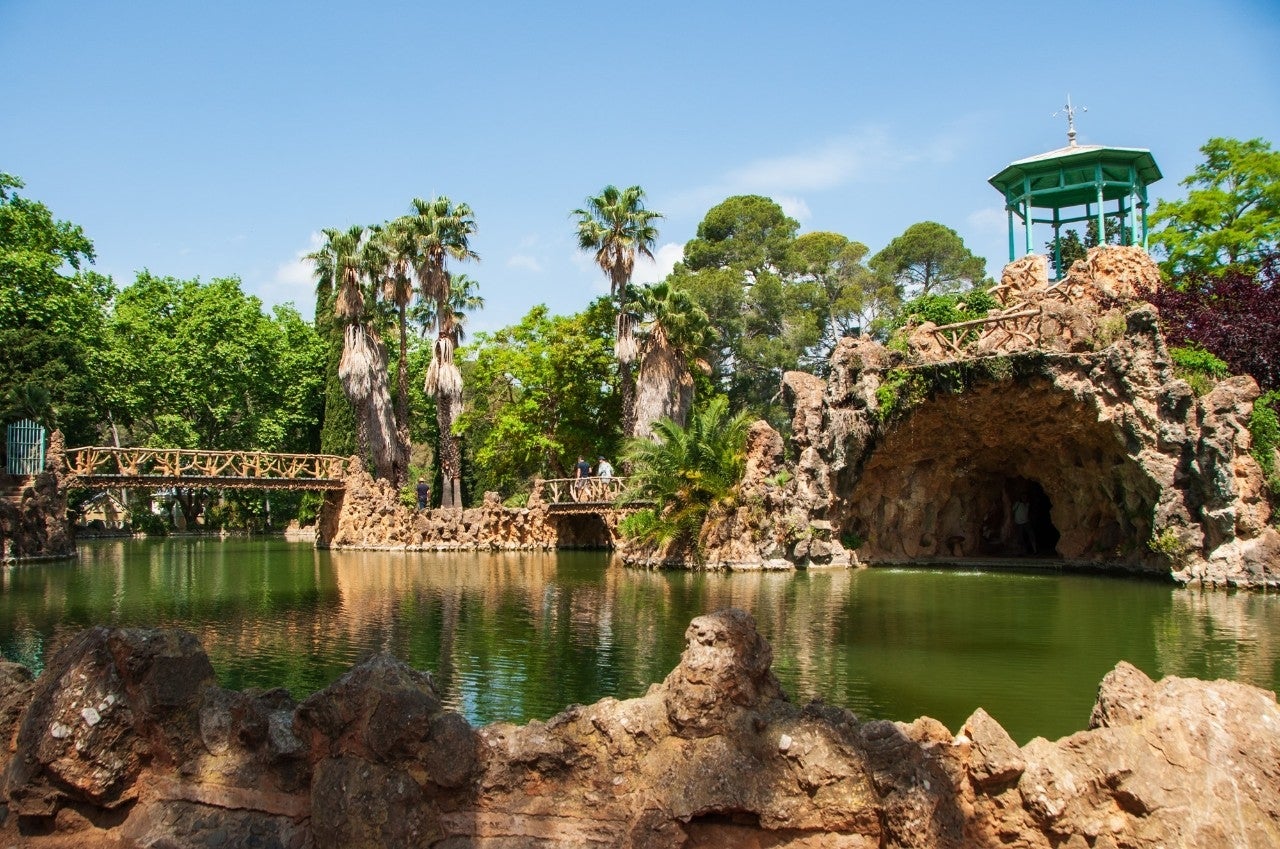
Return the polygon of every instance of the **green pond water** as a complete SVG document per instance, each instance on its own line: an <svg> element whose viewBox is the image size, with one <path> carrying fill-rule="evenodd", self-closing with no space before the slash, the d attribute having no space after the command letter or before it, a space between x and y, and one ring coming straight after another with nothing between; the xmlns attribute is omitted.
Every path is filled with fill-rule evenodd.
<svg viewBox="0 0 1280 849"><path fill-rule="evenodd" d="M816 698L849 708L861 717L906 720L929 714L955 730L981 705L1022 743L1037 735L1054 738L1085 728L1099 680L1122 658L1152 674L1237 679L1275 690L1280 682L1280 596L1189 591L1157 583L1065 574L892 569L736 574L652 573L621 569L601 553L479 554L328 552L278 540L194 540L100 542L82 545L78 561L10 566L0 571L0 652L39 671L46 654L80 629L94 624L182 627L199 635L225 688L286 686L299 699L329 684L370 651L385 650L433 676L446 701L475 724L547 718L570 704L637 696L675 667L692 617L732 605L750 610L774 648L774 671L794 701Z"/></svg>

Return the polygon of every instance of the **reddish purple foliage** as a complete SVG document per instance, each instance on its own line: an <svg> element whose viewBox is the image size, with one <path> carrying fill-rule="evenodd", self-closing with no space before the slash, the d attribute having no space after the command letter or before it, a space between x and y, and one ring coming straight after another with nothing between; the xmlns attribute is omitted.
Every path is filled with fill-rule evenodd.
<svg viewBox="0 0 1280 849"><path fill-rule="evenodd" d="M1234 267L1215 274L1189 274L1175 279L1172 285L1150 295L1148 299L1159 309L1167 341L1172 345L1196 344L1228 363L1233 373L1252 375L1264 390L1280 389L1280 255L1265 257L1258 270Z"/></svg>

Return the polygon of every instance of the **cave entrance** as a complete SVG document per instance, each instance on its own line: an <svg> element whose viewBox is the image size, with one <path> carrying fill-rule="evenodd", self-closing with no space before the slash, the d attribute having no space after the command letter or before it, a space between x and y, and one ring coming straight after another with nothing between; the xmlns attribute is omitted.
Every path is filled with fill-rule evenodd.
<svg viewBox="0 0 1280 849"><path fill-rule="evenodd" d="M831 480L836 499L831 516L842 532L861 539L857 554L866 562L899 563L921 559L1048 558L1093 562L1115 562L1138 556L1135 540L1149 539L1160 485L1128 452L1124 432L1071 394L1040 381L976 386L964 393L931 397L883 435L861 466L851 463ZM1013 506L1025 498L1035 552L1023 542L1014 522Z"/></svg>

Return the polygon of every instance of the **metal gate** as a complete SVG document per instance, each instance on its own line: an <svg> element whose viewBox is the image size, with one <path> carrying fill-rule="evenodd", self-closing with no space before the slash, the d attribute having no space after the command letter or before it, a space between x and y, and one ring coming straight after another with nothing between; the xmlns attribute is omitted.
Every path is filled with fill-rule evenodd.
<svg viewBox="0 0 1280 849"><path fill-rule="evenodd" d="M44 472L46 446L46 429L32 420L22 420L7 425L7 472L11 475L34 475Z"/></svg>

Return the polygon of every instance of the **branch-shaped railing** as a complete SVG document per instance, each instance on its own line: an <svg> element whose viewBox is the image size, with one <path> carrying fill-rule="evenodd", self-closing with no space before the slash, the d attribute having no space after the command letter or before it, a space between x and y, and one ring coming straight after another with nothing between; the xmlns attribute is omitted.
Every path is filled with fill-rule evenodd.
<svg viewBox="0 0 1280 849"><path fill-rule="evenodd" d="M934 337L949 353L960 356L966 355L966 347L998 346L1005 342L1020 338L1033 347L1042 343L1042 331L1037 320L1044 314L1043 302L1055 300L1070 304L1077 294L1062 285L1041 290L1036 301L1030 301L1023 298L1002 310L997 310L982 318L934 327L931 331ZM1009 287L1002 285L990 288L989 292L999 298L1006 298ZM976 338L971 338L971 332L979 328Z"/></svg>
<svg viewBox="0 0 1280 849"><path fill-rule="evenodd" d="M67 450L68 473L73 477L73 485L90 486L140 486L183 483L236 487L277 486L299 488L333 489L343 487L347 459L334 455L294 454L248 451L215 451L151 448L82 447Z"/></svg>
<svg viewBox="0 0 1280 849"><path fill-rule="evenodd" d="M595 504L612 503L619 497L626 487L626 477L599 478L590 477L578 479L573 478L551 479L542 481L542 500L549 504L590 503Z"/></svg>

